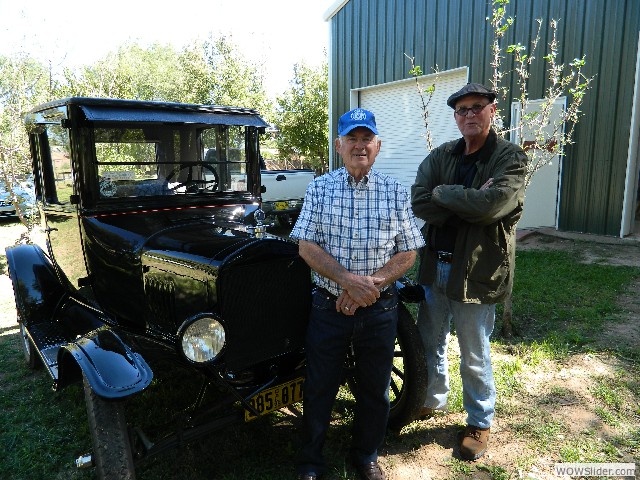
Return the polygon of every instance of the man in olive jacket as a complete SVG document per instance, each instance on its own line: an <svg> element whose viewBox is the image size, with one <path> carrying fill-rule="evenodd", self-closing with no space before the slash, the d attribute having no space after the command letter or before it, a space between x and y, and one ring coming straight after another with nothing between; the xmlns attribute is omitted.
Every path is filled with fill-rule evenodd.
<svg viewBox="0 0 640 480"><path fill-rule="evenodd" d="M427 244L421 251L418 281L425 289L426 297L419 310L418 323L425 346L428 375L427 396L421 416L426 417L446 408L449 389L447 349L451 321L453 320L461 351L460 369L463 386L463 405L467 413L467 427L461 436L460 453L464 459L475 460L486 452L495 406L495 388L491 364L489 339L494 326L496 303L502 302L511 292L514 274L516 225L522 213L527 156L520 147L499 137L491 126L496 109L494 92L479 84L471 83L449 97L447 104L454 109L454 117L463 138L444 144L433 150L421 164L411 191L413 214L426 222L422 230Z"/></svg>

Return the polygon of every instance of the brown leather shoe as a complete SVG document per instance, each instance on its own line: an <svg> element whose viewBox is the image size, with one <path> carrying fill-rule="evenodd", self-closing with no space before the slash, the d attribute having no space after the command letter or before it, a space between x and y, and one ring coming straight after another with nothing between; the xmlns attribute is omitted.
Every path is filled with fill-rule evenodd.
<svg viewBox="0 0 640 480"><path fill-rule="evenodd" d="M460 453L463 459L468 460L476 460L484 455L487 449L490 432L490 428L481 429L481 428L471 425L467 425L464 431L462 441L460 447Z"/></svg>
<svg viewBox="0 0 640 480"><path fill-rule="evenodd" d="M370 462L363 464L359 465L355 465L356 470L363 480L387 480L383 470L377 462Z"/></svg>

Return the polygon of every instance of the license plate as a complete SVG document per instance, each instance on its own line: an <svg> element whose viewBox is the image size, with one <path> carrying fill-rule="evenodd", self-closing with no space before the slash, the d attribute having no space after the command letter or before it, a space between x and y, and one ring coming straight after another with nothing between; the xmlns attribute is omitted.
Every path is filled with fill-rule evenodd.
<svg viewBox="0 0 640 480"><path fill-rule="evenodd" d="M285 201L281 201L279 202L275 202L275 210L285 210L289 208L289 203Z"/></svg>
<svg viewBox="0 0 640 480"><path fill-rule="evenodd" d="M257 394L251 398L250 403L261 416L283 408L285 406L301 401L303 396L302 387L304 379L300 377L283 384L267 389ZM245 409L245 421L249 421L258 418L250 411Z"/></svg>

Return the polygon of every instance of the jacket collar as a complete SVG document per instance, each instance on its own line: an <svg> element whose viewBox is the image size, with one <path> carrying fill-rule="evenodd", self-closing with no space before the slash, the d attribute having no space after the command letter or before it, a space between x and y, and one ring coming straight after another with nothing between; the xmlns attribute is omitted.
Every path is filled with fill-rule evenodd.
<svg viewBox="0 0 640 480"><path fill-rule="evenodd" d="M482 162L488 159L492 155L496 148L498 138L496 133L493 128L491 128L483 146L481 148L478 153L478 161ZM465 144L464 138L460 138L454 147L452 152L453 154L462 155L464 154Z"/></svg>

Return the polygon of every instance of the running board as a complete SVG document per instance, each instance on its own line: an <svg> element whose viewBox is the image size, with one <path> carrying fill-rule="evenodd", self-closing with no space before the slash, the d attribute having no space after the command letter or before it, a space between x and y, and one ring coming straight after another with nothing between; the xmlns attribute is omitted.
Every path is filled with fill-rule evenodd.
<svg viewBox="0 0 640 480"><path fill-rule="evenodd" d="M61 346L68 344L70 340L65 336L63 331L56 323L48 323L34 324L24 328L32 341L43 363L47 369L53 380L57 382L58 378L58 352Z"/></svg>

